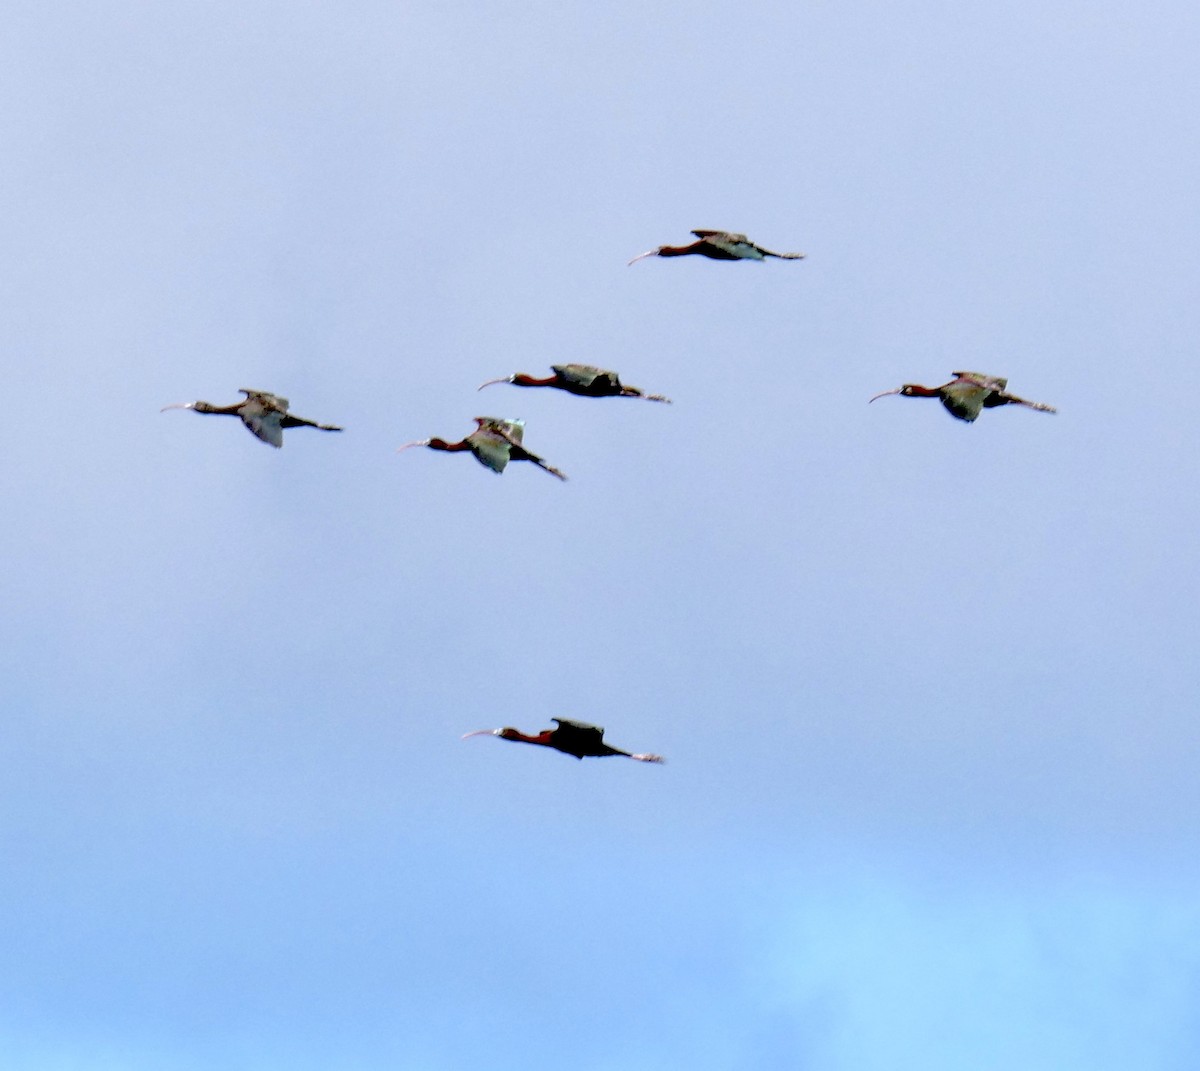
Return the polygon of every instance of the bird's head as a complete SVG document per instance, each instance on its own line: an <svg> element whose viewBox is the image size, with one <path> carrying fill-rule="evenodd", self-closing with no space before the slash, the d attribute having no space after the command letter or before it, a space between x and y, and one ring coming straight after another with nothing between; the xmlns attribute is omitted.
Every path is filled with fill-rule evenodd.
<svg viewBox="0 0 1200 1071"><path fill-rule="evenodd" d="M465 739L481 735L492 735L507 739L515 739L520 735L517 729L509 727L489 730L480 730L469 732L463 735L460 739Z"/></svg>
<svg viewBox="0 0 1200 1071"><path fill-rule="evenodd" d="M891 390L882 392L869 399L869 404L874 401L882 397L891 395L912 396L914 391L914 385L910 384L906 384L898 388Z"/></svg>
<svg viewBox="0 0 1200 1071"><path fill-rule="evenodd" d="M212 407L206 402L197 401L188 403L176 403L165 406L159 411L162 412L173 409L196 409L203 411L205 407Z"/></svg>

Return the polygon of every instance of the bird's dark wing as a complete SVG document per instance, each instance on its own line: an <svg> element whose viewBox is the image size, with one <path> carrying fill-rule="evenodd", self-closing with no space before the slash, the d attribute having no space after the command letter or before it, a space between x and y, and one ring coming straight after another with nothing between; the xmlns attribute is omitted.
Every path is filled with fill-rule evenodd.
<svg viewBox="0 0 1200 1071"><path fill-rule="evenodd" d="M974 422L980 414L987 398L991 393L991 388L972 379L961 378L942 387L940 396L943 405L953 416L967 422Z"/></svg>
<svg viewBox="0 0 1200 1071"><path fill-rule="evenodd" d="M481 431L489 431L504 439L514 445L520 445L523 440L524 420L508 420L492 417L479 418Z"/></svg>
<svg viewBox="0 0 1200 1071"><path fill-rule="evenodd" d="M602 742L604 732L603 728L565 718L551 718L558 727L555 731L559 739L566 741L577 741L581 744L599 746Z"/></svg>
<svg viewBox="0 0 1200 1071"><path fill-rule="evenodd" d="M982 373L966 371L956 371L951 374L960 379L969 380L978 385L993 391L1004 391L1008 382L1006 378L987 375Z"/></svg>
<svg viewBox="0 0 1200 1071"><path fill-rule="evenodd" d="M288 399L266 391L241 388L239 392L245 394L248 400L253 399L267 408L275 408L283 412L287 411L289 404Z"/></svg>
<svg viewBox="0 0 1200 1071"><path fill-rule="evenodd" d="M718 249L735 259L761 260L768 256L780 259L804 259L805 253L777 253L750 241L746 235L738 233L696 230L691 232L709 245Z"/></svg>
<svg viewBox="0 0 1200 1071"><path fill-rule="evenodd" d="M562 379L566 382L584 389L588 389L594 386L604 387L608 389L619 390L620 384L616 373L592 366L582 364L552 365L552 370Z"/></svg>

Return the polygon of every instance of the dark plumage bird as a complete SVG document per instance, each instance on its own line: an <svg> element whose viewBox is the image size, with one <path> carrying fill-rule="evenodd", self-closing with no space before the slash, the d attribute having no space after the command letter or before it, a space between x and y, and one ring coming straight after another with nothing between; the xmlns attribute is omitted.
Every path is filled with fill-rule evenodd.
<svg viewBox="0 0 1200 1071"><path fill-rule="evenodd" d="M661 246L634 257L628 264L650 256L675 257L695 254L718 260L749 260L762 261L768 257L783 259L802 259L806 255L802 253L775 253L749 241L746 235L714 230L692 230L692 234L699 240L684 246Z"/></svg>
<svg viewBox="0 0 1200 1071"><path fill-rule="evenodd" d="M484 382L478 389L498 383L509 383L523 387L552 387L583 397L638 397L657 402L670 403L670 399L658 394L647 394L635 387L623 385L615 372L584 364L551 365L554 376L539 378L521 373Z"/></svg>
<svg viewBox="0 0 1200 1071"><path fill-rule="evenodd" d="M1007 379L974 372L959 372L952 373L956 378L946 384L933 388L912 384L906 384L893 390L883 392L871 398L870 402L889 395L939 398L945 408L956 418L968 422L974 422L984 409L1008 405L1021 405L1035 410L1054 413L1058 410L1050 405L1028 401L1007 392Z"/></svg>
<svg viewBox="0 0 1200 1071"><path fill-rule="evenodd" d="M663 757L655 754L631 753L613 747L603 742L604 728L564 718L551 718L558 728L544 730L535 735L527 735L512 727L508 727L492 730L481 730L465 734L462 739L480 735L494 735L503 739L549 747L580 759L587 757L625 756L641 762L664 763Z"/></svg>
<svg viewBox="0 0 1200 1071"><path fill-rule="evenodd" d="M231 415L239 417L247 429L259 439L277 448L283 447L283 430L296 427L311 427L326 431L341 432L342 427L320 424L288 413L288 399L264 391L241 389L240 393L247 395L243 401L222 407L203 401L175 404L164 407L161 411L177 408L190 409L202 414Z"/></svg>
<svg viewBox="0 0 1200 1071"><path fill-rule="evenodd" d="M529 461L561 480L568 479L563 473L523 446L524 420L507 420L491 417L474 417L478 429L460 441L452 443L437 437L408 443L400 447L397 452L413 447L425 446L431 449L449 452L470 451L480 463L497 473L502 473L510 461Z"/></svg>

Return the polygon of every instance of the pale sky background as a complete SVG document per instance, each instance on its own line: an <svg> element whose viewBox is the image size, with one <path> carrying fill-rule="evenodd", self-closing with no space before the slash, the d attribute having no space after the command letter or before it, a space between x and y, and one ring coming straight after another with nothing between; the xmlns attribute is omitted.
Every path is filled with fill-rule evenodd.
<svg viewBox="0 0 1200 1071"><path fill-rule="evenodd" d="M0 689L0 1067L25 1071L673 1071L1193 1071L1200 1063L1198 435L1200 9L1193 3L281 3L16 3L0 17L0 351L3 361ZM565 485L524 464L497 478L466 457L393 449L409 439L466 434L475 414L525 417L528 444L572 477ZM908 381L936 385L959 367L1009 376L1012 390L1061 411L992 410L968 427L930 401L867 398ZM158 409L179 400L233 401L240 386L283 393L302 416L347 426L341 437L298 429L274 452L229 420ZM666 754L667 766L586 760L461 733L509 724L534 732L556 714L604 724L614 745ZM574 359L613 368L674 407L476 384ZM628 258L698 227L729 228L808 260L760 265Z"/></svg>

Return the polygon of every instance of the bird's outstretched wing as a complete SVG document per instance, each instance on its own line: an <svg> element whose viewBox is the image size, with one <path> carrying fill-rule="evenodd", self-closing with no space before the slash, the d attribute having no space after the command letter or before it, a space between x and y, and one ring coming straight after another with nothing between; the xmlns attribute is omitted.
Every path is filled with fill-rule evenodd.
<svg viewBox="0 0 1200 1071"><path fill-rule="evenodd" d="M805 253L777 253L750 241L745 234L717 231L693 230L692 234L737 259L763 260L766 256L781 259L804 259Z"/></svg>
<svg viewBox="0 0 1200 1071"><path fill-rule="evenodd" d="M476 459L482 464L498 474L504 471L511 457L512 450L510 441L498 433L493 426L484 425L467 437L466 441Z"/></svg>
<svg viewBox="0 0 1200 1071"><path fill-rule="evenodd" d="M1031 402L1007 392L1007 378L966 371L958 371L951 373L963 381L963 392L970 393L973 386L987 392L980 402L980 408L993 408L1011 404L1021 405L1040 411L1057 412L1057 408L1041 403Z"/></svg>
<svg viewBox="0 0 1200 1071"><path fill-rule="evenodd" d="M283 447L282 421L286 414L286 400L264 392L242 391L248 395L246 401L239 411L239 415L246 428L259 439L277 448Z"/></svg>
<svg viewBox="0 0 1200 1071"><path fill-rule="evenodd" d="M586 390L595 386L616 391L620 389L619 379L616 373L593 366L575 363L563 365L552 365L552 369L563 381Z"/></svg>
<svg viewBox="0 0 1200 1071"><path fill-rule="evenodd" d="M764 253L743 235L717 231L692 231L706 245L724 255L721 259L745 259L761 261Z"/></svg>
<svg viewBox="0 0 1200 1071"><path fill-rule="evenodd" d="M998 377L976 372L964 371L955 371L951 374L958 379L969 380L981 387L994 391L1004 391L1007 385L1007 379L1003 377Z"/></svg>
<svg viewBox="0 0 1200 1071"><path fill-rule="evenodd" d="M603 728L569 719L563 718L552 718L551 720L558 726L556 733L563 742L578 741L586 745L593 745L598 748L601 744L604 733Z"/></svg>
<svg viewBox="0 0 1200 1071"><path fill-rule="evenodd" d="M948 384L941 388L941 401L945 408L955 417L967 422L974 422L980 414L986 399L991 392L991 388L971 378L961 378Z"/></svg>
<svg viewBox="0 0 1200 1071"><path fill-rule="evenodd" d="M266 391L242 388L238 392L245 394L248 400L253 399L268 408L274 408L285 414L290 404L288 399Z"/></svg>

